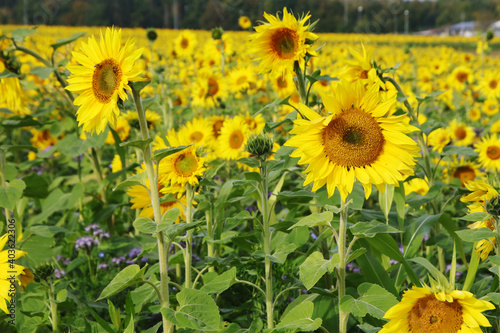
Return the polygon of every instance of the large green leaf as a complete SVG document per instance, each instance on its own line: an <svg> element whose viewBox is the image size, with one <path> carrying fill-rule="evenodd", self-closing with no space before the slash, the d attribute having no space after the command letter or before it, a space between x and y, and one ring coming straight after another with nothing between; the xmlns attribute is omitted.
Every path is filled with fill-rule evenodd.
<svg viewBox="0 0 500 333"><path fill-rule="evenodd" d="M64 45L68 44L85 35L87 33L85 32L77 32L79 33L75 33L71 36L67 38L61 39L56 40L56 43L49 45L55 50Z"/></svg>
<svg viewBox="0 0 500 333"><path fill-rule="evenodd" d="M358 288L359 297L355 298L350 295L343 296L340 303L340 308L344 311L359 317L364 317L368 314L379 319L383 318L385 312L398 303L398 301L395 296L382 287L376 284L366 283L362 283Z"/></svg>
<svg viewBox="0 0 500 333"><path fill-rule="evenodd" d="M219 294L226 290L233 285L236 281L236 267L232 267L231 269L219 275L214 272L207 273L204 277L205 284L200 290L209 294ZM215 274L216 276L205 282L206 276L210 274Z"/></svg>
<svg viewBox="0 0 500 333"><path fill-rule="evenodd" d="M179 328L187 328L206 331L211 330L218 330L222 328L222 319L219 313L219 310L215 302L210 295L202 291L188 288L185 288L176 295L179 305L176 311L170 308L163 307L161 310L162 314L171 322Z"/></svg>
<svg viewBox="0 0 500 333"><path fill-rule="evenodd" d="M324 258L322 253L316 251L311 254L299 267L299 275L301 281L308 290L312 288L317 282L327 271L332 272L335 267L339 264L339 253L335 254L332 258L328 260Z"/></svg>
<svg viewBox="0 0 500 333"><path fill-rule="evenodd" d="M314 308L313 302L309 301L305 301L290 310L287 314L283 316L273 332L280 332L282 331L287 332L291 330L309 331L313 331L319 328L322 323L322 319L318 318L312 319Z"/></svg>
<svg viewBox="0 0 500 333"><path fill-rule="evenodd" d="M25 189L26 185L22 180L15 179L10 182L6 182L6 185L0 187L0 207L6 208L9 210L13 210L18 201L20 200L23 194L23 190Z"/></svg>
<svg viewBox="0 0 500 333"><path fill-rule="evenodd" d="M385 223L382 223L376 220L369 222L359 222L354 225L350 227L350 231L359 238L369 237L370 238L374 236L379 233L400 233L403 232Z"/></svg>
<svg viewBox="0 0 500 333"><path fill-rule="evenodd" d="M143 276L147 266L143 267L142 269L137 265L130 265L118 273L112 280L104 289L97 300L104 299L116 294L126 288L143 280Z"/></svg>
<svg viewBox="0 0 500 333"><path fill-rule="evenodd" d="M463 240L467 242L476 242L483 239L487 239L491 237L495 237L500 236L500 234L495 232L488 228L484 227L485 228L473 229L467 229L456 231L456 234Z"/></svg>
<svg viewBox="0 0 500 333"><path fill-rule="evenodd" d="M295 224L291 227L289 229L295 228L301 226L306 226L310 228L318 226L324 226L329 225L330 222L333 218L333 213L329 211L328 211L321 213L317 213L315 212L310 215L305 217L301 219Z"/></svg>

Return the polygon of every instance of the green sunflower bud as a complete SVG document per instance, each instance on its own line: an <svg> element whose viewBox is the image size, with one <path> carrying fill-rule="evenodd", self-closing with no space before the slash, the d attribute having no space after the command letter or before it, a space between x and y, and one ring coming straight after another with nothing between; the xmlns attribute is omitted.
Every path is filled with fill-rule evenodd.
<svg viewBox="0 0 500 333"><path fill-rule="evenodd" d="M497 218L500 216L500 199L499 197L495 197L487 203L486 209L488 213Z"/></svg>
<svg viewBox="0 0 500 333"><path fill-rule="evenodd" d="M155 29L153 28L148 28L146 31L146 35L149 41L153 42L157 39L158 35Z"/></svg>
<svg viewBox="0 0 500 333"><path fill-rule="evenodd" d="M259 156L268 155L272 153L273 145L273 140L271 136L262 133L253 135L249 138L247 143L246 150L253 155Z"/></svg>
<svg viewBox="0 0 500 333"><path fill-rule="evenodd" d="M488 42L493 39L495 34L493 30L488 30L486 33L486 41Z"/></svg>
<svg viewBox="0 0 500 333"><path fill-rule="evenodd" d="M212 30L212 38L215 40L221 39L224 32L222 27L217 27Z"/></svg>
<svg viewBox="0 0 500 333"><path fill-rule="evenodd" d="M35 269L33 273L37 280L42 281L46 281L53 276L55 270L52 264L47 263L41 265Z"/></svg>

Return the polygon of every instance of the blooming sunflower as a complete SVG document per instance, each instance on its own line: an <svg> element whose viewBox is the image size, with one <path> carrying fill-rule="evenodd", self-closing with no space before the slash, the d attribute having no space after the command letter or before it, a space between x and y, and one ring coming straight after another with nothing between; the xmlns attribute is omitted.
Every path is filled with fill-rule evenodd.
<svg viewBox="0 0 500 333"><path fill-rule="evenodd" d="M488 239L483 239L478 241L475 245L475 250L479 255L482 261L486 259L491 251L493 251L496 243L496 237L491 237ZM494 232L494 223L493 219L488 219L484 221L478 221L471 224L466 227L472 229L488 228ZM484 208L478 211L481 212L487 212Z"/></svg>
<svg viewBox="0 0 500 333"><path fill-rule="evenodd" d="M112 127L116 127L119 110L117 103L118 99L127 100L125 89L130 90L128 82L138 78L141 72L138 68L134 68L134 63L140 56L143 49L136 49L134 42L129 39L121 48L121 30L107 28L104 37L101 30L100 43L92 36L88 38L88 43L82 42L82 52L72 52L73 56L82 66L67 66L71 74L66 89L80 94L73 103L79 107L77 114L78 125L83 126L83 130L90 133L95 132L100 133L104 131L105 126L109 122Z"/></svg>
<svg viewBox="0 0 500 333"><path fill-rule="evenodd" d="M231 118L225 120L221 129L220 135L217 139L217 147L214 147L218 156L228 160L235 160L241 158L245 152L245 146L248 138L249 130L247 124L240 118Z"/></svg>
<svg viewBox="0 0 500 333"><path fill-rule="evenodd" d="M446 145L450 143L450 133L444 128L438 128L430 133L428 137L428 145L432 147L432 149L437 151L442 154L443 149Z"/></svg>
<svg viewBox="0 0 500 333"><path fill-rule="evenodd" d="M479 83L479 85L482 91L487 97L488 98L496 98L500 97L500 71L489 71L485 73L485 77Z"/></svg>
<svg viewBox="0 0 500 333"><path fill-rule="evenodd" d="M468 205L469 211L470 213L484 211L486 206L486 202L490 201L494 198L499 196L498 191L491 185L487 182L481 179L477 178L470 181L465 182L465 186L468 190L472 192L468 195L464 195L460 200L463 202L474 202Z"/></svg>
<svg viewBox="0 0 500 333"><path fill-rule="evenodd" d="M184 186L188 183L194 186L198 183L198 178L201 177L206 169L204 166L204 158L197 155L195 146L191 146L179 152L169 156L165 159L163 159L160 165L160 173L165 175L171 186L179 185Z"/></svg>
<svg viewBox="0 0 500 333"><path fill-rule="evenodd" d="M197 44L197 40L196 35L192 32L188 30L183 30L180 34L174 41L176 54L180 57L190 57L194 52L195 48Z"/></svg>
<svg viewBox="0 0 500 333"><path fill-rule="evenodd" d="M362 45L362 53L360 53L355 50L351 48L350 51L351 54L354 59L350 60L344 59L345 65L339 74L340 77L344 77L348 80L352 82L359 80L363 82L366 86L367 85L377 84L381 90L385 90L385 86L381 79L378 77L376 68L373 67L373 59L372 52L367 52L363 44Z"/></svg>
<svg viewBox="0 0 500 333"><path fill-rule="evenodd" d="M488 171L493 171L497 172L500 171L500 140L496 134L492 134L491 136L487 136L482 138L479 142L475 144L475 150L479 155L478 159L481 166L485 168Z"/></svg>
<svg viewBox="0 0 500 333"><path fill-rule="evenodd" d="M468 126L464 123L460 123L455 119L453 119L449 126L447 130L449 132L454 145L461 146L468 146L473 143L476 135L472 126Z"/></svg>
<svg viewBox="0 0 500 333"><path fill-rule="evenodd" d="M197 147L202 146L206 146L211 134L211 130L210 123L209 119L201 117L197 117L189 121L183 126L179 128L177 136L178 136L181 145L187 145L193 142Z"/></svg>
<svg viewBox="0 0 500 333"><path fill-rule="evenodd" d="M16 264L12 264L9 260L16 260L20 257L26 255L26 252L18 250L12 249L8 249L0 252L0 309L9 314L6 302L12 298L9 296L11 284L10 278L14 274L20 284L19 275L24 274L24 267ZM0 249L3 249L7 243L9 234L4 234L0 239ZM15 258L9 258L9 254L13 253Z"/></svg>
<svg viewBox="0 0 500 333"><path fill-rule="evenodd" d="M117 120L117 124L115 130L117 133L121 141L124 142L129 136L131 127L128 121L125 117L120 116ZM111 131L109 131L107 137L105 141L106 144L114 145L115 144L115 140L113 135Z"/></svg>
<svg viewBox="0 0 500 333"><path fill-rule="evenodd" d="M31 113L27 106L28 97L25 91L21 85L18 78L13 77L11 78L6 78L0 79L0 108L6 108L10 110L14 113L20 115L27 115ZM0 57L0 73L4 72L6 68Z"/></svg>
<svg viewBox="0 0 500 333"><path fill-rule="evenodd" d="M432 332L439 333L468 333L481 332L480 326L489 327L491 326L488 320L481 312L495 308L492 304L486 301L476 299L473 294L467 291L455 290L448 293L443 291L439 291L434 288L428 287L419 288L414 286L413 288L404 292L401 302L389 309L383 317L389 320L378 333L400 333L404 332L421 333L428 333Z"/></svg>
<svg viewBox="0 0 500 333"><path fill-rule="evenodd" d="M248 113L244 114L246 115L239 115L234 118L239 118L244 122L247 124L249 132L257 134L262 132L265 126L265 120L263 116L260 113L255 116L253 116Z"/></svg>
<svg viewBox="0 0 500 333"><path fill-rule="evenodd" d="M355 178L364 186L366 198L370 195L372 183L382 189L384 184L391 184L396 186L408 176L414 174L415 157L420 156L416 142L405 134L419 129L409 124L409 119L406 115L388 116L389 111L396 101L394 98L379 104L379 87L375 83L366 91L361 81L351 83L342 80L337 87L335 95L323 95L324 108L331 113L324 117L303 105L299 107L302 114L310 119L297 119L291 134L296 134L284 144L297 148L290 156L300 157L299 164L310 164L305 171L307 175L304 185L314 182L313 192L326 185L329 196L333 195L335 188L339 189L341 196L344 200L352 190Z"/></svg>
<svg viewBox="0 0 500 333"><path fill-rule="evenodd" d="M489 116L492 116L498 113L499 112L499 108L498 101L496 98L487 98L484 102L483 104L482 111L485 114Z"/></svg>
<svg viewBox="0 0 500 333"><path fill-rule="evenodd" d="M449 81L450 85L456 89L458 91L462 91L468 83L474 82L473 81L473 77L472 70L469 68L465 66L457 66L452 72L449 77Z"/></svg>
<svg viewBox="0 0 500 333"><path fill-rule="evenodd" d="M454 158L453 162L451 162L449 167L442 171L447 177L449 183L455 178L460 180L463 188L465 184L470 181L475 179L477 177L482 177L483 173L479 170L479 166L474 163L475 162L465 161L462 156L459 160Z"/></svg>
<svg viewBox="0 0 500 333"><path fill-rule="evenodd" d="M300 68L304 69L306 54L317 55L311 44L305 42L317 40L318 36L308 30L310 24L306 24L310 17L308 13L299 21L284 7L282 20L278 15L274 16L264 12L264 16L268 21L254 28L257 32L251 36L252 44L252 50L257 56L260 62L259 67L260 73L264 73L271 71L270 75L274 78L282 75L293 70L295 61L298 61Z"/></svg>
<svg viewBox="0 0 500 333"><path fill-rule="evenodd" d="M415 192L421 195L425 195L429 190L429 186L427 180L420 178L414 178L404 183L406 184L404 186L405 191L405 195L407 195L413 192Z"/></svg>
<svg viewBox="0 0 500 333"><path fill-rule="evenodd" d="M244 30L245 30L249 29L252 25L251 20L246 16L240 16L238 20L238 23L240 27Z"/></svg>

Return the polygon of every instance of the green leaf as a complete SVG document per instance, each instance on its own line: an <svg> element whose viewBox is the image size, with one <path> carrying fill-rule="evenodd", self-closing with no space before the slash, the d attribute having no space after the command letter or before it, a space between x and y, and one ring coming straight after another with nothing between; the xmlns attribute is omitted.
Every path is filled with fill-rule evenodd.
<svg viewBox="0 0 500 333"><path fill-rule="evenodd" d="M102 329L109 333L116 333L108 323L107 321L102 318L91 308L85 303L84 303L91 314L97 322ZM99 332L102 332L100 329Z"/></svg>
<svg viewBox="0 0 500 333"><path fill-rule="evenodd" d="M158 329L162 324L162 322L161 321L156 324L156 325L152 327L147 330L143 331L143 333L157 333Z"/></svg>
<svg viewBox="0 0 500 333"><path fill-rule="evenodd" d="M126 288L138 282L142 281L146 266L141 269L138 265L130 265L118 273L112 280L104 289L101 293L97 301L111 296L116 294Z"/></svg>
<svg viewBox="0 0 500 333"><path fill-rule="evenodd" d="M37 198L38 199L43 199L47 197L49 193L48 191L49 183L45 178L34 173L24 177L23 180L25 182L26 186L23 193L25 197Z"/></svg>
<svg viewBox="0 0 500 333"><path fill-rule="evenodd" d="M6 69L1 73L0 74L0 79L9 78L16 78L20 77L19 75L12 72ZM14 113L8 109L4 108L1 108L2 112L7 113Z"/></svg>
<svg viewBox="0 0 500 333"><path fill-rule="evenodd" d="M404 225L405 213L406 208L405 195L404 182L400 181L399 186L395 187L394 192L394 201L396 205L396 209L397 213L399 228L403 229Z"/></svg>
<svg viewBox="0 0 500 333"><path fill-rule="evenodd" d="M222 319L219 313L219 310L216 304L210 295L202 291L188 288L185 288L176 295L179 305L177 311L164 307L161 308L162 314L171 322L179 328L187 328L206 331L211 330L218 330L222 328Z"/></svg>
<svg viewBox="0 0 500 333"><path fill-rule="evenodd" d="M292 309L285 315L281 319L277 326L275 331L279 332L282 330L298 329L301 331L313 331L319 328L322 323L322 319L318 318L312 319L314 308L313 302L305 301Z"/></svg>
<svg viewBox="0 0 500 333"><path fill-rule="evenodd" d="M67 38L61 39L56 40L56 43L49 45L55 50L64 45L68 44L85 35L87 33L85 32L77 32L79 33L75 33L71 36Z"/></svg>
<svg viewBox="0 0 500 333"><path fill-rule="evenodd" d="M112 322L116 330L120 330L119 329L121 325L121 319L120 312L116 310L116 309L113 303L108 298L108 304L109 314Z"/></svg>
<svg viewBox="0 0 500 333"><path fill-rule="evenodd" d="M500 234L492 231L492 230L486 227L478 229L469 229L459 230L455 232L461 239L467 242L476 242L483 239L487 239L491 237L495 237L500 236Z"/></svg>
<svg viewBox="0 0 500 333"><path fill-rule="evenodd" d="M29 229L32 233L43 237L52 238L58 233L72 233L74 232L70 232L68 229L61 227L57 226L43 225L35 225L37 226L33 226L29 227Z"/></svg>
<svg viewBox="0 0 500 333"><path fill-rule="evenodd" d="M154 221L147 217L141 217L137 219L133 222L133 224L134 228L139 231L146 234L156 234L157 232L157 225Z"/></svg>
<svg viewBox="0 0 500 333"><path fill-rule="evenodd" d="M426 214L414 220L411 224L411 226L415 226L415 229L409 229L406 235L410 237L404 253L404 257L413 257L421 246L424 237L441 217L443 214L431 215Z"/></svg>
<svg viewBox="0 0 500 333"><path fill-rule="evenodd" d="M21 127L42 126L42 123L34 119L30 116L15 116L7 118L6 118L2 120L0 124L4 127L8 129L18 128Z"/></svg>
<svg viewBox="0 0 500 333"><path fill-rule="evenodd" d="M382 265L370 252L366 251L366 252L358 257L356 261L359 266L365 277L370 279L370 282L374 282L383 287L394 295L396 296L399 294L396 288L393 280ZM364 239L360 239L354 246L364 246L360 249L368 248L368 242Z"/></svg>
<svg viewBox="0 0 500 333"><path fill-rule="evenodd" d="M233 285L236 281L236 267L232 267L231 269L219 275L212 279L203 286L200 290L208 294L219 294L226 290Z"/></svg>
<svg viewBox="0 0 500 333"><path fill-rule="evenodd" d="M179 209L174 207L165 212L161 219L161 221L157 228L158 232L162 231L166 229L170 226L174 224L177 220L180 214L180 210Z"/></svg>
<svg viewBox="0 0 500 333"><path fill-rule="evenodd" d="M17 203L21 198L23 194L23 190L25 189L26 185L22 180L15 179L10 182L6 182L5 186L0 186L0 207L6 208L12 211L15 207Z"/></svg>
<svg viewBox="0 0 500 333"><path fill-rule="evenodd" d="M314 251L299 267L299 272L300 280L308 290L312 288L318 281L327 271L332 272L335 267L339 264L339 255L338 253L333 256L332 259L328 260L323 257L323 254L318 251Z"/></svg>
<svg viewBox="0 0 500 333"><path fill-rule="evenodd" d="M388 219L389 213L391 208L394 197L394 185L385 184L385 190L383 194L382 191L379 191L379 204L383 213L386 218L387 221Z"/></svg>
<svg viewBox="0 0 500 333"><path fill-rule="evenodd" d="M175 147L162 149L156 150L154 151L153 160L157 161L158 162L164 158L179 152L191 146L192 145L182 145L184 146L179 146Z"/></svg>
<svg viewBox="0 0 500 333"><path fill-rule="evenodd" d="M409 259L409 261L414 262L418 264L427 269L427 270L440 285L446 288L449 286L448 280L447 279L442 272L426 259L421 257L417 257L415 258Z"/></svg>
<svg viewBox="0 0 500 333"><path fill-rule="evenodd" d="M500 266L500 256L489 256L488 258L494 265L499 266Z"/></svg>
<svg viewBox="0 0 500 333"><path fill-rule="evenodd" d="M424 97L416 97L417 100L419 104L427 100L433 99L438 96L442 94L447 91L437 91L439 92L434 92Z"/></svg>
<svg viewBox="0 0 500 333"><path fill-rule="evenodd" d="M367 237L371 238L375 236L376 234L381 233L401 233L402 231L387 224L374 220L370 222L359 222L354 225L350 227L350 231L359 238Z"/></svg>
<svg viewBox="0 0 500 333"><path fill-rule="evenodd" d="M149 138L145 140L138 140L128 141L120 143L120 146L125 147L135 147L140 149L144 151L147 146L152 142L153 142L153 138Z"/></svg>
<svg viewBox="0 0 500 333"><path fill-rule="evenodd" d="M151 82L151 80L148 80L144 81L130 81L129 84L132 89L138 92L139 92Z"/></svg>
<svg viewBox="0 0 500 333"><path fill-rule="evenodd" d="M462 220L473 222L479 221L483 221L489 216L491 215L486 212L475 212L477 213L472 213L460 218Z"/></svg>
<svg viewBox="0 0 500 333"><path fill-rule="evenodd" d="M13 114L15 113L10 110L11 109L4 108L0 108L0 113ZM3 73L0 73L0 79L4 78L2 77Z"/></svg>
<svg viewBox="0 0 500 333"><path fill-rule="evenodd" d="M253 218L247 210L242 210L242 211L237 214L237 215L232 217L228 217L225 221L224 227L224 231L228 231L231 230L240 224L246 221L253 219Z"/></svg>
<svg viewBox="0 0 500 333"><path fill-rule="evenodd" d="M63 289L59 291L56 296L56 299L58 303L62 303L66 301L68 292L67 293L67 289Z"/></svg>
<svg viewBox="0 0 500 333"><path fill-rule="evenodd" d="M128 326L127 327L124 331L124 333L134 333L134 323L133 316L132 318L129 322Z"/></svg>
<svg viewBox="0 0 500 333"><path fill-rule="evenodd" d="M287 230L298 227L302 226L306 226L310 228L318 226L326 226L330 225L330 222L333 218L333 213L329 211L324 212L319 214L315 212L310 215L305 217L301 219L295 224Z"/></svg>
<svg viewBox="0 0 500 333"><path fill-rule="evenodd" d="M146 186L146 181L148 178L147 172L145 171L144 171L136 175L134 175L130 177L116 186L113 190L114 191L138 185Z"/></svg>
<svg viewBox="0 0 500 333"><path fill-rule="evenodd" d="M395 296L379 285L370 283L362 283L358 288L359 297L357 299L349 295L342 297L340 304L340 308L344 311L350 313L358 317L364 317L368 314L378 319L382 319L386 311L399 302Z"/></svg>
<svg viewBox="0 0 500 333"><path fill-rule="evenodd" d="M267 109L273 109L278 106L283 105L290 105L289 102L290 96L287 97L282 99L279 98L272 102L273 103L268 104L254 114L253 117L254 117L258 114L266 110Z"/></svg>
<svg viewBox="0 0 500 333"><path fill-rule="evenodd" d="M474 151L474 149L470 147L462 146L447 146L443 148L443 153L441 154L445 156L454 155L461 155L474 157L478 156L478 153Z"/></svg>
<svg viewBox="0 0 500 333"><path fill-rule="evenodd" d="M166 235L169 239L174 239L174 238L188 230L195 228L205 223L203 222L205 221L197 221L199 222L186 223L182 223L176 224L169 226L164 230Z"/></svg>
<svg viewBox="0 0 500 333"><path fill-rule="evenodd" d="M366 253L367 250L364 248L359 248L350 253L346 261L346 263L348 263L356 259L365 253Z"/></svg>
<svg viewBox="0 0 500 333"><path fill-rule="evenodd" d="M28 36L32 34L36 31L37 27L32 27L34 28L19 28L12 31L12 36L13 40L17 43L22 43L24 39Z"/></svg>
<svg viewBox="0 0 500 333"><path fill-rule="evenodd" d="M47 79L54 70L54 68L50 67L38 66L40 67L36 67L31 70L30 74L35 75L42 79Z"/></svg>

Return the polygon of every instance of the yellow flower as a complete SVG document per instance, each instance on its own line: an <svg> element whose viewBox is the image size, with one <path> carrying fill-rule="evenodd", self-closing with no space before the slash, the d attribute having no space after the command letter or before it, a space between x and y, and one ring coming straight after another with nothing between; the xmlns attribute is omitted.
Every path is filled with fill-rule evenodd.
<svg viewBox="0 0 500 333"><path fill-rule="evenodd" d="M490 201L494 198L499 196L499 194L495 188L488 183L478 178L470 181L465 182L465 187L473 193L468 195L464 195L460 200L463 202L474 202L468 206L471 212L482 211L485 209L485 205L487 201Z"/></svg>
<svg viewBox="0 0 500 333"><path fill-rule="evenodd" d="M210 121L206 118L201 117L197 117L188 122L178 130L177 137L178 137L179 145L188 145L194 143L198 147L202 146L206 146L209 140L211 133ZM170 144L173 145L173 143Z"/></svg>
<svg viewBox="0 0 500 333"><path fill-rule="evenodd" d="M405 182L404 188L405 190L405 195L407 195L410 193L415 192L421 195L425 195L429 190L429 186L426 180L425 180L421 178L414 178L409 181Z"/></svg>
<svg viewBox="0 0 500 333"><path fill-rule="evenodd" d="M141 55L143 49L136 49L135 44L129 39L121 48L121 30L107 28L104 37L101 30L100 43L92 36L88 39L88 43L81 42L83 53L73 52L73 57L83 66L68 66L71 75L67 82L71 84L65 88L79 94L73 103L79 107L77 114L78 125L83 126L83 130L90 133L94 132L101 133L109 121L111 127L116 127L117 119L120 112L117 104L118 98L125 101L127 97L125 89L130 90L128 82L137 79L141 72L138 68L134 68L134 63Z"/></svg>
<svg viewBox="0 0 500 333"><path fill-rule="evenodd" d="M234 118L240 118L248 127L249 133L254 133L256 134L261 133L265 126L265 120L263 116L260 113L255 116L253 116L248 113L244 115L239 115Z"/></svg>
<svg viewBox="0 0 500 333"><path fill-rule="evenodd" d="M348 81L353 82L358 80L362 81L365 86L370 86L373 84L377 84L381 90L385 90L385 86L381 79L378 77L376 69L372 65L373 57L371 52L367 52L363 44L361 44L362 48L362 54L353 49L350 49L350 52L354 59L352 60L344 60L345 64L346 64L339 74L340 77L345 77Z"/></svg>
<svg viewBox="0 0 500 333"><path fill-rule="evenodd" d="M26 252L14 249L9 249L0 252L0 309L4 311L7 314L9 314L6 301L10 301L11 297L9 296L11 284L11 276L14 276L18 283L20 284L19 275L24 274L24 267L20 265L14 264L10 260L16 260L22 256L26 255ZM4 248L7 243L9 238L9 234L4 234L0 239L0 250ZM14 257L9 257L9 255L13 255Z"/></svg>
<svg viewBox="0 0 500 333"><path fill-rule="evenodd" d="M111 164L111 168L113 173L117 172L122 170L123 168L122 162L120 156L117 154L115 154Z"/></svg>
<svg viewBox="0 0 500 333"><path fill-rule="evenodd" d="M492 134L491 136L487 136L482 138L479 142L475 144L475 150L479 155L478 160L480 165L488 171L500 172L500 140L496 134Z"/></svg>
<svg viewBox="0 0 500 333"><path fill-rule="evenodd" d="M482 261L486 259L491 251L493 251L496 244L496 237L491 237L488 239L483 239L478 241L475 245L475 250L479 255ZM487 219L489 220L475 222L467 226L469 229L473 229L488 228L494 231L494 223L493 219ZM479 212L487 212L482 205L480 209L475 209Z"/></svg>
<svg viewBox="0 0 500 333"><path fill-rule="evenodd" d="M120 116L117 121L117 125L115 129L121 141L124 142L129 136L131 127L130 126L128 120L124 117ZM111 131L109 131L107 137L105 141L106 144L114 145L115 144L115 140L113 135ZM136 112L133 113L137 114Z"/></svg>
<svg viewBox="0 0 500 333"><path fill-rule="evenodd" d="M245 30L249 29L252 25L251 20L246 16L240 16L238 20L238 23L240 27L244 30Z"/></svg>
<svg viewBox="0 0 500 333"><path fill-rule="evenodd" d="M474 141L476 135L472 126L468 126L464 123L460 123L454 118L447 129L448 133L449 132L454 145L461 146L467 146L471 145Z"/></svg>
<svg viewBox="0 0 500 333"><path fill-rule="evenodd" d="M449 164L451 165L442 172L447 176L449 183L455 178L460 180L463 188L465 184L470 181L475 179L477 177L482 177L483 173L479 169L478 165L473 162L466 162L462 156L458 161L456 158Z"/></svg>
<svg viewBox="0 0 500 333"><path fill-rule="evenodd" d="M432 149L437 151L440 153L442 153L444 147L449 143L450 143L450 135L448 131L444 128L438 128L430 133L428 137L428 145L432 147Z"/></svg>
<svg viewBox="0 0 500 333"><path fill-rule="evenodd" d="M449 81L450 85L456 89L457 91L461 91L465 88L468 83L472 83L473 81L473 77L472 70L469 68L465 66L457 66L452 72L449 77Z"/></svg>
<svg viewBox="0 0 500 333"><path fill-rule="evenodd" d="M196 35L192 32L188 30L183 30L180 34L174 41L176 54L180 57L189 57L193 54L197 44L197 40Z"/></svg>
<svg viewBox="0 0 500 333"><path fill-rule="evenodd" d="M216 147L214 147L218 156L228 160L235 160L243 157L245 150L245 146L248 138L249 130L247 124L240 118L235 118L231 119L226 119L224 122L220 132L220 135L217 139Z"/></svg>
<svg viewBox="0 0 500 333"><path fill-rule="evenodd" d="M477 44L476 52L478 55L482 55L483 54L487 51L489 50L489 46L487 42L482 40L479 40Z"/></svg>
<svg viewBox="0 0 500 333"><path fill-rule="evenodd" d="M498 113L499 112L499 108L498 101L496 98L488 98L484 101L482 109L483 113L489 116L492 116Z"/></svg>
<svg viewBox="0 0 500 333"><path fill-rule="evenodd" d="M297 134L284 144L298 148L290 156L300 158L299 164L309 164L305 171L307 175L304 185L314 182L313 192L326 185L329 197L333 195L335 188L339 189L341 196L344 200L352 190L355 178L364 186L366 198L370 195L372 184L383 190L385 184L396 185L414 173L415 157L420 156L416 142L405 134L419 129L409 124L409 119L406 115L392 116L387 114L396 101L395 97L385 102L379 103L379 87L374 83L367 92L360 80L353 83L342 81L337 87L335 95L322 95L325 109L331 113L323 117L304 105L299 106L300 112L309 119L297 119L291 134Z"/></svg>
<svg viewBox="0 0 500 333"><path fill-rule="evenodd" d="M486 71L485 74L484 79L482 79L479 83L479 88L480 86L482 92L488 97L486 98L496 98L500 97L500 71Z"/></svg>
<svg viewBox="0 0 500 333"><path fill-rule="evenodd" d="M177 185L184 186L188 183L194 186L199 183L198 178L203 176L203 174L206 169L204 166L204 158L197 155L195 146L191 146L162 160L159 173L165 175L165 181L169 182L172 187Z"/></svg>
<svg viewBox="0 0 500 333"><path fill-rule="evenodd" d="M413 286L413 288L404 292L401 302L389 309L383 317L390 320L379 332L382 333L402 333L406 332L417 333L427 333L431 332L442 333L468 333L481 332L480 326L489 327L491 326L488 320L481 312L495 308L492 304L486 301L476 299L473 294L467 291L455 290L448 293L443 291L439 291L434 288L426 287L421 288Z"/></svg>
<svg viewBox="0 0 500 333"><path fill-rule="evenodd" d="M315 34L308 31L309 25L305 23L311 18L309 14L304 15L300 21L299 21L284 7L282 21L278 15L274 16L264 12L264 16L268 21L254 28L257 32L251 36L252 46L252 50L257 56L260 62L259 67L260 73L265 73L270 71L273 78L284 75L285 73L293 71L294 64L297 60L302 71L305 65L304 57L308 54L313 55L317 55L310 43L306 43L306 40L313 41L319 37Z"/></svg>

